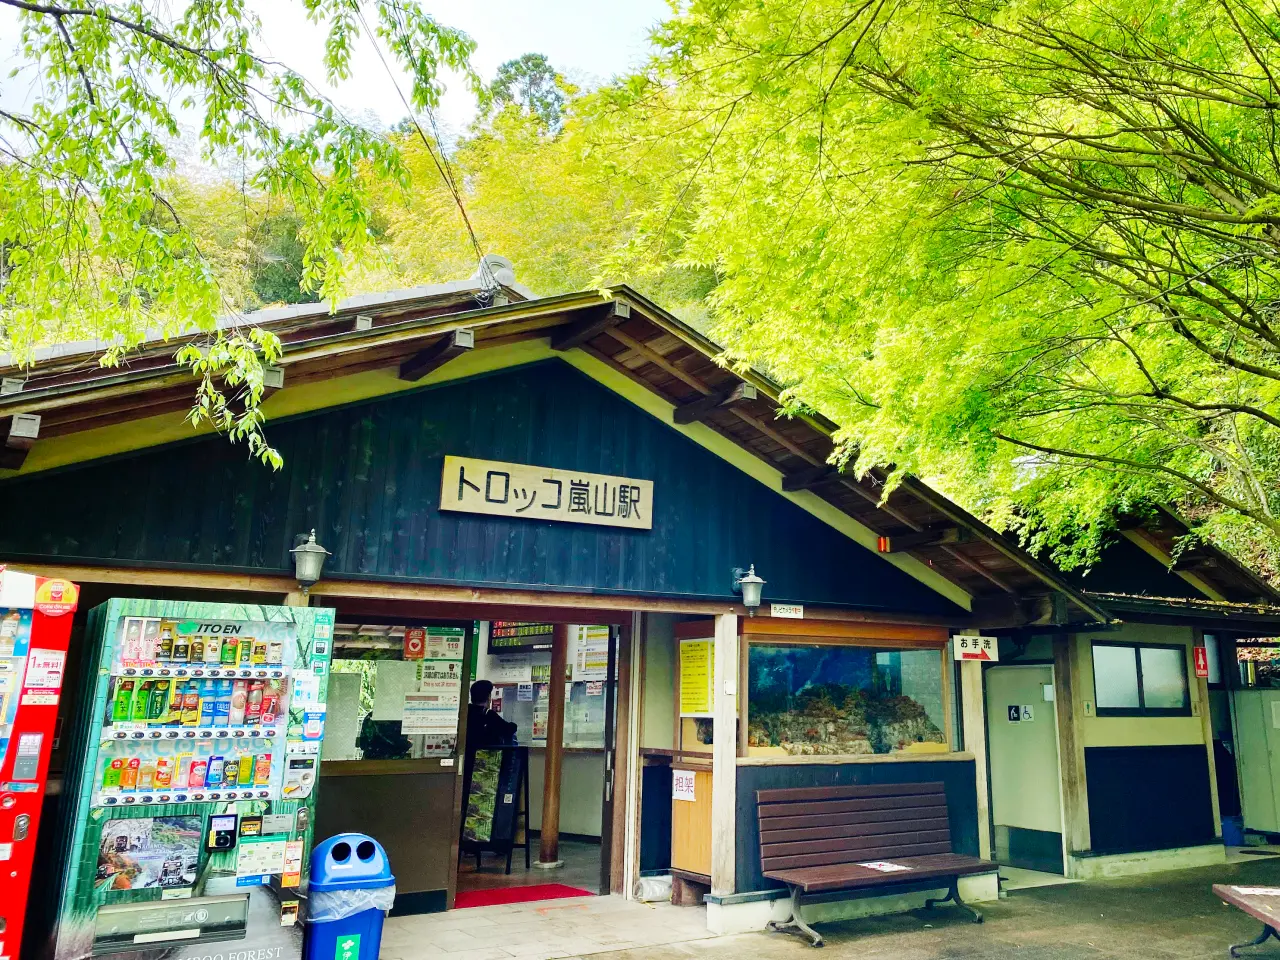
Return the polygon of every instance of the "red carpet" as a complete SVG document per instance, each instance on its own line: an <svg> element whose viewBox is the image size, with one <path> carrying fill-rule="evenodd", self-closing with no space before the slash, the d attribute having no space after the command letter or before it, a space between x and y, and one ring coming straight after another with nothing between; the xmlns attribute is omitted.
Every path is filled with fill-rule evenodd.
<svg viewBox="0 0 1280 960"><path fill-rule="evenodd" d="M473 891L460 891L456 894L455 908L462 908L527 902L594 895L591 891L557 883L520 886Z"/></svg>

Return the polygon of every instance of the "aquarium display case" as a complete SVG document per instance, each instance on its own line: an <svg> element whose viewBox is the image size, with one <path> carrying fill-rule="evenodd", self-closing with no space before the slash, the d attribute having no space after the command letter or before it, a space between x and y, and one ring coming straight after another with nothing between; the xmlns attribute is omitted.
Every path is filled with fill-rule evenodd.
<svg viewBox="0 0 1280 960"><path fill-rule="evenodd" d="M891 649L853 645L752 642L747 645L747 709L746 756L848 756L907 753L942 753L951 750L946 736L943 651L939 649Z"/></svg>

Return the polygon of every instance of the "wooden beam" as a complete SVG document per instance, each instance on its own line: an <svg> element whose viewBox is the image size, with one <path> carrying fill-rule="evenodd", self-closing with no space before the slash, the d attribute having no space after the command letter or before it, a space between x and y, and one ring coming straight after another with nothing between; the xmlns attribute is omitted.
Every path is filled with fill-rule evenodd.
<svg viewBox="0 0 1280 960"><path fill-rule="evenodd" d="M568 624L556 624L553 629L548 698L548 713L545 756L543 797L540 834L539 866L546 868L562 866L563 862L558 855L559 825L563 752L564 714L568 634Z"/></svg>
<svg viewBox="0 0 1280 960"><path fill-rule="evenodd" d="M1091 834L1084 752L1083 732L1080 727L1078 678L1076 671L1078 640L1074 635L1062 633L1053 635L1052 646L1054 662L1055 705L1059 743L1059 759L1062 781L1062 802L1068 877L1072 876L1071 856L1091 850Z"/></svg>
<svg viewBox="0 0 1280 960"><path fill-rule="evenodd" d="M739 668L738 616L731 614L716 617L713 663L713 712L711 846L711 894L724 896L736 893L736 853L738 721L738 682Z"/></svg>
<svg viewBox="0 0 1280 960"><path fill-rule="evenodd" d="M610 859L609 892L624 896L630 884L627 868L628 783L633 774L631 736L631 714L635 707L632 700L632 659L635 642L632 626L635 620L634 615L631 621L620 628L616 660L617 664L615 683L616 709L614 720L614 732L611 801Z"/></svg>
<svg viewBox="0 0 1280 960"><path fill-rule="evenodd" d="M584 343L588 342L631 316L631 309L629 305L615 300L605 304L588 313L588 316L553 333L550 340L551 347L559 352L579 347Z"/></svg>
<svg viewBox="0 0 1280 960"><path fill-rule="evenodd" d="M0 469L16 470L21 468L29 452L35 444L40 432L41 416L31 414L18 414L0 421L0 437L3 437L3 445L0 449Z"/></svg>
<svg viewBox="0 0 1280 960"><path fill-rule="evenodd" d="M936 527L912 533L880 536L878 540L878 552L883 553L893 553L913 550L921 547L964 542L968 541L967 531L960 527L949 526L945 527Z"/></svg>
<svg viewBox="0 0 1280 960"><path fill-rule="evenodd" d="M811 489L837 478L840 472L837 468L831 465L824 464L807 468L782 476L782 490L792 492Z"/></svg>
<svg viewBox="0 0 1280 960"><path fill-rule="evenodd" d="M754 384L739 382L730 388L678 406L672 411L672 421L677 424L688 424L705 420L713 413L721 408L730 407L742 402L758 399L758 391Z"/></svg>
<svg viewBox="0 0 1280 960"><path fill-rule="evenodd" d="M982 666L981 661L962 661L960 665L960 678L964 748L974 756L977 803L977 819L979 846L979 856L983 859L991 859L991 833L986 716ZM945 655L948 667L952 664L948 651Z"/></svg>
<svg viewBox="0 0 1280 960"><path fill-rule="evenodd" d="M433 344L402 363L399 369L399 378L408 381L418 381L456 357L474 348L475 342L474 330L469 329L454 329Z"/></svg>

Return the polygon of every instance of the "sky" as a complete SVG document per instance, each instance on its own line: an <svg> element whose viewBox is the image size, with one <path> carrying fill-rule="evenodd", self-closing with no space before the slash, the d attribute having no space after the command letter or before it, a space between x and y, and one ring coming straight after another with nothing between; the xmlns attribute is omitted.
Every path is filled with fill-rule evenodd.
<svg viewBox="0 0 1280 960"><path fill-rule="evenodd" d="M472 63L482 78L492 79L499 64L529 52L544 53L556 69L572 78L608 79L643 61L646 52L648 32L671 12L665 0L419 0L438 22L463 30L479 44ZM323 30L307 22L299 3L276 0L250 0L249 5L263 21L263 50L301 73L323 89L324 71L322 66ZM406 116L394 84L367 39L357 45L352 78L330 93L334 101L353 114L373 113L387 126ZM436 117L445 135L460 133L475 115L473 97L454 80ZM11 58L17 34L15 10L0 7L0 64ZM0 107L18 105L29 96L30 76L0 79ZM400 75L397 82L407 95L409 83Z"/></svg>

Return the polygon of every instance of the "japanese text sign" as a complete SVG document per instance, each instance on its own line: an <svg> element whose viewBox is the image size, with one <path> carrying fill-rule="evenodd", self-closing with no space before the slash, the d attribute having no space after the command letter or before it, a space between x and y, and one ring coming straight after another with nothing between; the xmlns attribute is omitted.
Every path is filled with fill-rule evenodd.
<svg viewBox="0 0 1280 960"><path fill-rule="evenodd" d="M1195 676L1198 678L1208 678L1209 674L1209 665L1207 648L1203 646L1195 646L1193 649L1194 656Z"/></svg>
<svg viewBox="0 0 1280 960"><path fill-rule="evenodd" d="M995 662L999 660L998 641L996 637L956 635L951 638L955 660L973 660Z"/></svg>
<svg viewBox="0 0 1280 960"><path fill-rule="evenodd" d="M653 482L649 481L453 456L445 456L440 509L482 514L581 523L638 529L652 529Z"/></svg>
<svg viewBox="0 0 1280 960"><path fill-rule="evenodd" d="M672 773L673 781L673 792L672 796L673 800L690 801L696 801L696 771L688 770L673 769Z"/></svg>

